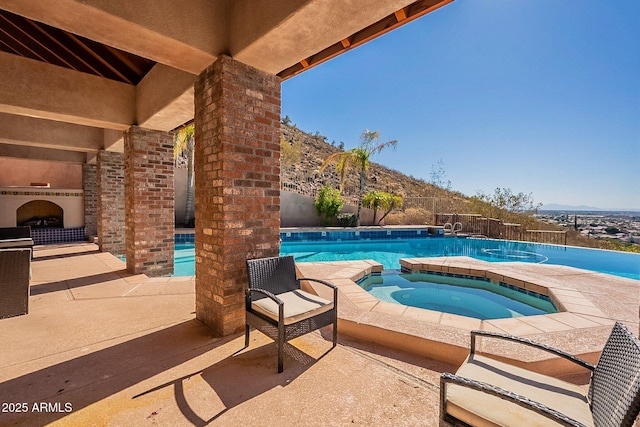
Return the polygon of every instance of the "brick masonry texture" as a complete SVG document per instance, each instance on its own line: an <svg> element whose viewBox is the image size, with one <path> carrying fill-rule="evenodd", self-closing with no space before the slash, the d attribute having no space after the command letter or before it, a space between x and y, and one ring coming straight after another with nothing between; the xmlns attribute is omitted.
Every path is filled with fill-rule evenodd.
<svg viewBox="0 0 640 427"><path fill-rule="evenodd" d="M134 273L142 273L152 276L173 275L174 265L174 184L173 133L148 130L134 126L126 131L124 136L125 154L124 166L125 176L125 221L127 270Z"/></svg>
<svg viewBox="0 0 640 427"><path fill-rule="evenodd" d="M97 186L98 190L97 229L100 251L109 252L115 255L121 255L125 253L124 200L124 153L109 152L103 150L98 153L97 160Z"/></svg>
<svg viewBox="0 0 640 427"><path fill-rule="evenodd" d="M244 329L244 291L247 285L246 259L279 255L280 198L279 194L280 78L267 74L222 55L218 60L199 75L195 84L195 206L196 288L196 317L223 337Z"/></svg>
<svg viewBox="0 0 640 427"><path fill-rule="evenodd" d="M97 189L97 166L94 164L90 164L84 163L82 166L83 187L84 195L84 209L85 235L88 239L97 236L97 206L98 202Z"/></svg>

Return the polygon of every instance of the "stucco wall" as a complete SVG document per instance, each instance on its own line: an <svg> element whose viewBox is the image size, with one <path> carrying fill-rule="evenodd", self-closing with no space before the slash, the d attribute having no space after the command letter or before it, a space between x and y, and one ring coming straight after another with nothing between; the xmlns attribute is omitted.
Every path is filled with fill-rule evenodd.
<svg viewBox="0 0 640 427"><path fill-rule="evenodd" d="M19 186L26 187L31 185L31 183L50 183L50 188L65 189L82 189L82 165L73 163L57 162L0 157L0 187L8 187Z"/></svg>
<svg viewBox="0 0 640 427"><path fill-rule="evenodd" d="M175 221L177 225L184 225L185 221L186 201L186 192L187 172L187 168L174 168L174 180L175 202ZM192 212L195 212L194 206L192 206Z"/></svg>
<svg viewBox="0 0 640 427"><path fill-rule="evenodd" d="M281 205L280 209L281 217L281 227L294 227L317 226L321 226L321 220L316 212L314 204L314 197L301 195L300 194L281 191ZM373 218L373 212L369 209L362 209L360 219L361 225L371 225ZM356 213L358 207L354 206L348 205L343 207L342 213Z"/></svg>
<svg viewBox="0 0 640 427"><path fill-rule="evenodd" d="M302 195L295 193L280 191L280 215L281 227L302 227L321 226L321 221L315 210L314 201L313 197ZM175 212L176 224L184 224L186 196L186 169L182 169L176 168L174 177L175 189ZM361 225L370 225L373 219L373 212L368 209L363 209L361 215ZM342 211L346 213L356 213L357 206L345 206Z"/></svg>

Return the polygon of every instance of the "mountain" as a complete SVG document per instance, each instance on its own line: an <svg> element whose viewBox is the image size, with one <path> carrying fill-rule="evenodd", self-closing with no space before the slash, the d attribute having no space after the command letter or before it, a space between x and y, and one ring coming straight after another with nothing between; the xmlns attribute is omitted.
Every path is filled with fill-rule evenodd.
<svg viewBox="0 0 640 427"><path fill-rule="evenodd" d="M556 204L547 204L542 206L539 210L542 211L572 211L595 212L635 212L640 211L640 209L634 208L620 208L610 209L581 205L577 206Z"/></svg>
<svg viewBox="0 0 640 427"><path fill-rule="evenodd" d="M597 207L593 207L584 205L575 206L569 205L556 204L552 203L553 204L546 204L542 206L539 210L550 211L594 211L606 210Z"/></svg>
<svg viewBox="0 0 640 427"><path fill-rule="evenodd" d="M326 138L318 133L312 135L301 130L294 126L282 124L281 129L281 137L283 141L288 143L289 148L281 149L281 180L283 188L290 191L311 196L315 196L325 184L330 184L335 188L339 187L339 178L333 164L320 173L320 167L328 156L340 150L335 146L326 142ZM365 193L373 189L401 195L405 198L412 197L428 197L441 199L451 203L451 207L441 207L443 212L453 211L455 205L467 202L468 198L462 194L437 187L423 180L405 175L398 171L390 169L371 161ZM343 197L352 202L357 193L359 182L357 173L347 173ZM384 151L379 156L384 157Z"/></svg>

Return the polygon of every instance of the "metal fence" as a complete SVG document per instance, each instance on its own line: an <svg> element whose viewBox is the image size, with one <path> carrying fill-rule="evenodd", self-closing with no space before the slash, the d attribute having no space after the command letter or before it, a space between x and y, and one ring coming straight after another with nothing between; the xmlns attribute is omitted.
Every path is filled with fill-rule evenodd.
<svg viewBox="0 0 640 427"><path fill-rule="evenodd" d="M510 240L527 241L540 243L566 245L567 241L567 231L545 230L533 230L523 229L520 224L502 222L502 220L494 218L485 218L477 214L437 213L435 216L435 225L445 227L445 233L450 233L460 235L483 236L490 238Z"/></svg>

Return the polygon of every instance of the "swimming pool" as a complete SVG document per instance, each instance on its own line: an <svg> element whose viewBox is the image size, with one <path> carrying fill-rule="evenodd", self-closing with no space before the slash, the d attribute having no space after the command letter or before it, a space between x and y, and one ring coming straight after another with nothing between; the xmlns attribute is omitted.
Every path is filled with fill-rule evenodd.
<svg viewBox="0 0 640 427"><path fill-rule="evenodd" d="M548 297L531 292L517 290L512 287L501 286L486 279L427 273L410 273L408 274L394 274L370 275L357 282L361 287L379 300L409 306L471 317L483 320L547 314L558 312Z"/></svg>
<svg viewBox="0 0 640 427"><path fill-rule="evenodd" d="M427 237L411 238L397 237L390 239L379 238L354 240L334 240L312 241L290 240L283 234L280 255L293 255L297 261L305 262L372 259L382 264L386 270L401 268L398 259L420 257L467 256L490 262L502 262L519 261L563 265L640 280L640 254L555 245L499 240L450 237ZM175 276L194 276L194 244L175 243Z"/></svg>

